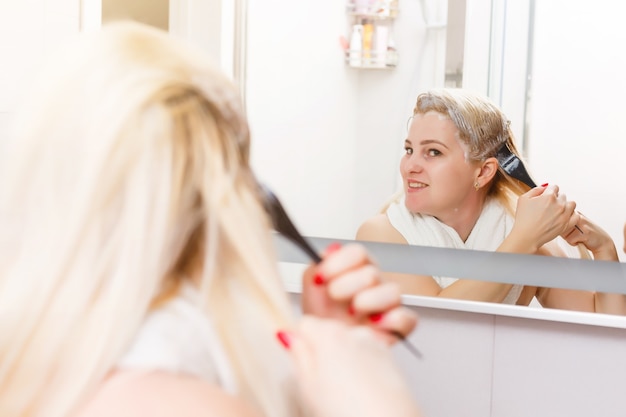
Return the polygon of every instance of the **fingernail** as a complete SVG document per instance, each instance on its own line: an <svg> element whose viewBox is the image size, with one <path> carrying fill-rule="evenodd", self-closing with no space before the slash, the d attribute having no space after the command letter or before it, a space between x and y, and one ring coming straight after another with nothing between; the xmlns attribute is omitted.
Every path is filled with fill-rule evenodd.
<svg viewBox="0 0 626 417"><path fill-rule="evenodd" d="M287 333L283 331L278 331L276 334L278 341L282 344L284 348L289 349L290 347L290 341L289 337Z"/></svg>
<svg viewBox="0 0 626 417"><path fill-rule="evenodd" d="M545 183L540 186L542 187L546 187L550 184L549 183Z"/></svg>
<svg viewBox="0 0 626 417"><path fill-rule="evenodd" d="M318 272L319 273L316 273L313 279L313 283L316 285L320 286L324 284L325 283L325 279L322 274Z"/></svg>
<svg viewBox="0 0 626 417"><path fill-rule="evenodd" d="M328 255L340 249L341 248L341 244L337 242L334 242L328 246L326 250L326 254Z"/></svg>
<svg viewBox="0 0 626 417"><path fill-rule="evenodd" d="M375 313L369 316L370 321L375 322L380 322L384 316L383 313Z"/></svg>
<svg viewBox="0 0 626 417"><path fill-rule="evenodd" d="M356 313L356 312L353 306L351 304L348 308L348 312L350 316L354 316Z"/></svg>

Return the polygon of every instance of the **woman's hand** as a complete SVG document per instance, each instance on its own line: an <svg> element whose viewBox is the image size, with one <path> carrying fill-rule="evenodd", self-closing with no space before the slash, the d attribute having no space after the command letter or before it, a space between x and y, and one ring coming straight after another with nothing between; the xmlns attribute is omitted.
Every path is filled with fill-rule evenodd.
<svg viewBox="0 0 626 417"><path fill-rule="evenodd" d="M566 199L565 195L560 195L558 186L535 187L518 198L515 221L511 235L516 235L535 251L548 242L561 235L574 229L580 217L575 211L576 203Z"/></svg>
<svg viewBox="0 0 626 417"><path fill-rule="evenodd" d="M396 337L390 336L394 332L406 336L417 326L417 316L411 311L401 306L401 295L397 284L389 282L382 282L380 272L370 258L364 246L357 244L351 244L341 247L335 244L328 248L320 264L311 266L303 273L302 308L304 313L321 317L334 318L349 324L366 324L380 331L377 333L390 343L397 341Z"/></svg>
<svg viewBox="0 0 626 417"><path fill-rule="evenodd" d="M594 259L601 260L608 260L617 261L618 257L615 244L609 234L597 225L584 216L579 214L579 218L577 225L580 230L574 228L562 236L570 245L574 246L582 243L588 250L592 252Z"/></svg>
<svg viewBox="0 0 626 417"><path fill-rule="evenodd" d="M298 324L296 329L279 333L279 339L291 354L294 362L300 390L303 397L310 407L315 417L350 417L354 416L369 417L391 416L400 417L418 417L420 413L403 376L399 371L388 348L384 345L370 328L363 326L349 326L338 321L305 316Z"/></svg>

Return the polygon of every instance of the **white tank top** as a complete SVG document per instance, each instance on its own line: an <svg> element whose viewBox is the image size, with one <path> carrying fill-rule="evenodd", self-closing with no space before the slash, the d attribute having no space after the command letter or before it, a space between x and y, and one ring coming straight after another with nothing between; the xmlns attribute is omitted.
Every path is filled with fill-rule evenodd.
<svg viewBox="0 0 626 417"><path fill-rule="evenodd" d="M202 310L198 291L190 283L182 286L178 295L160 307L150 312L139 329L129 348L117 364L119 370L162 371L188 374L218 385L230 392L234 392L235 386L233 375L227 358L208 317Z"/></svg>

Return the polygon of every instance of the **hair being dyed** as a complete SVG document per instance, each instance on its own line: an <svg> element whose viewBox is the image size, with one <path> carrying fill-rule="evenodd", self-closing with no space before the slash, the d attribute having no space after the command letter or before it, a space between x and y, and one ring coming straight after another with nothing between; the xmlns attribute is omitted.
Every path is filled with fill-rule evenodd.
<svg viewBox="0 0 626 417"><path fill-rule="evenodd" d="M503 144L507 144L510 150L522 160L522 156L517 149L509 121L501 110L489 99L462 89L434 89L419 95L413 113L414 115L427 113L433 111L449 118L457 128L459 133L458 137L468 148L468 160L474 162L481 162L491 157L495 157L497 152ZM489 186L488 194L498 198L512 214L514 210L512 199L522 194L529 190L528 186L509 176L499 165L498 170Z"/></svg>
<svg viewBox="0 0 626 417"><path fill-rule="evenodd" d="M160 31L137 24L117 22L92 35L83 35L74 47L67 48L45 72L24 109L0 175L0 222L1 226L0 297L0 415L27 417L68 417L89 396L122 355L152 305L167 298L200 264L201 278L200 290L206 311L224 347L237 387L235 391L267 416L293 416L292 401L281 382L288 369L287 360L273 337L277 328L290 322L290 308L279 278L267 217L260 203L255 180L249 165L249 133L236 88L196 51Z"/></svg>

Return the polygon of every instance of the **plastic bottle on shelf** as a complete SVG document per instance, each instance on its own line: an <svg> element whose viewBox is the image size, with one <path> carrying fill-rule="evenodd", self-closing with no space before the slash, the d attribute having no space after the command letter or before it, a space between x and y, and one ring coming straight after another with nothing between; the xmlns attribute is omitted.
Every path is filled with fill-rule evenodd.
<svg viewBox="0 0 626 417"><path fill-rule="evenodd" d="M361 67L363 62L362 60L363 38L363 25L359 24L354 24L352 30L349 47L349 65L353 67Z"/></svg>
<svg viewBox="0 0 626 417"><path fill-rule="evenodd" d="M375 47L372 57L372 62L373 66L378 67L386 67L386 59L388 44L389 27L385 25L378 25L375 30L374 49Z"/></svg>
<svg viewBox="0 0 626 417"><path fill-rule="evenodd" d="M398 56L394 40L390 32L388 35L387 49L386 54L386 63L385 61L386 66L390 67L394 67L397 65L398 61Z"/></svg>
<svg viewBox="0 0 626 417"><path fill-rule="evenodd" d="M372 53L374 26L372 22L366 21L363 25L362 43L363 51L363 66L370 66L372 61Z"/></svg>

